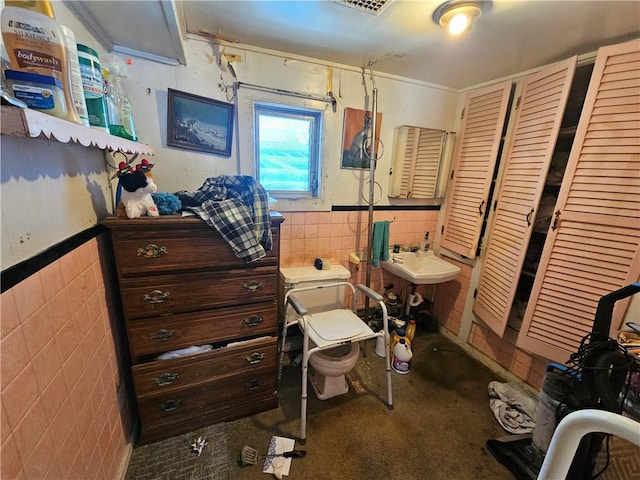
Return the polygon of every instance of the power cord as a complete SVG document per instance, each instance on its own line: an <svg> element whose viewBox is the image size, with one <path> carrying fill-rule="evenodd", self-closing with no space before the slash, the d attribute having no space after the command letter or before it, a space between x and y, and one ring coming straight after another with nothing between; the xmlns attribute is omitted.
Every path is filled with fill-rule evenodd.
<svg viewBox="0 0 640 480"><path fill-rule="evenodd" d="M633 361L626 348L611 338L605 341L590 343L592 335L588 334L582 338L580 346L577 351L571 354L568 362L569 366L565 373L571 374L574 380L574 391L579 383L585 382L593 401L598 403L593 407L622 413L624 408L624 402L630 388L631 380L629 373ZM625 384L617 399L620 403L611 399L616 393L611 391L610 375L623 373L615 371L624 368L626 372ZM592 476L591 480L598 478L609 468L611 459L610 454L610 435L604 433L606 460L602 469ZM565 396L556 409L556 419L562 414L561 409L572 409L566 403L569 398L569 389ZM606 372L606 379L602 374ZM581 408L577 404L575 408ZM615 404L617 408L613 408Z"/></svg>

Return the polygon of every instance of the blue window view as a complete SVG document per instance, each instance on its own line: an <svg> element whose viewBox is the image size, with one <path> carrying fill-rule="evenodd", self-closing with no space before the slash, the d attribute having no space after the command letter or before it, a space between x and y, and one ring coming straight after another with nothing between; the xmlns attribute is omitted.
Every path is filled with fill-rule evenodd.
<svg viewBox="0 0 640 480"><path fill-rule="evenodd" d="M316 196L318 188L317 173L319 169L319 139L321 112L312 110L261 104L255 104L256 132L256 145L258 180L272 196L307 197Z"/></svg>

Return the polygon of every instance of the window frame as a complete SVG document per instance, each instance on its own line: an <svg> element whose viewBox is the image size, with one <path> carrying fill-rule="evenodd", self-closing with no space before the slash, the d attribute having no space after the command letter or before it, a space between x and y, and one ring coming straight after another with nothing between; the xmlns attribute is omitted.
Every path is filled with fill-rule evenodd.
<svg viewBox="0 0 640 480"><path fill-rule="evenodd" d="M323 110L261 101L256 101L253 106L254 120L254 163L257 181L261 182L260 161L260 145L259 122L261 115L268 115L274 117L286 117L306 120L310 122L310 133L308 166L309 170L309 190L278 190L268 189L269 195L275 198L292 199L319 198L320 194L322 129L323 121Z"/></svg>

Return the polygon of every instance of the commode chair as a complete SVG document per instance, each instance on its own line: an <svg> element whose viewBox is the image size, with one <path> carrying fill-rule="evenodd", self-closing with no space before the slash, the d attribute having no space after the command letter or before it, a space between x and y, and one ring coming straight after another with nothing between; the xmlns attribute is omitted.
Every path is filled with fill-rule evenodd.
<svg viewBox="0 0 640 480"><path fill-rule="evenodd" d="M355 287L349 282L340 281L331 283L290 289L284 296L284 309L292 308L294 313L285 315L283 327L280 361L281 370L288 327L297 325L303 335L302 356L301 365L302 371L300 443L304 444L306 439L307 393L308 368L310 362L317 369L323 369L322 362L311 360L313 356L324 357L324 361L330 363L330 355L325 355L329 351L334 352L344 363L356 362L359 353L358 342L381 337L384 341L385 349L385 363L387 382L387 408L393 409L387 309L382 296L362 284ZM353 300L353 309L335 308L318 312L308 310L301 300L305 292L321 289L337 289L341 291L346 288L351 289ZM383 329L375 333L356 313L360 293L379 303L383 314ZM348 392L348 388L343 374L336 379L315 372L312 382L321 399Z"/></svg>

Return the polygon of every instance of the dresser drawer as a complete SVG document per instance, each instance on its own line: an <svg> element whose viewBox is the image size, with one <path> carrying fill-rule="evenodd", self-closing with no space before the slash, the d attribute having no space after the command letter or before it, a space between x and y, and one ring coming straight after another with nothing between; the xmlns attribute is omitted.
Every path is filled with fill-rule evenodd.
<svg viewBox="0 0 640 480"><path fill-rule="evenodd" d="M197 418L230 402L234 402L238 399L245 401L258 400L263 397L273 395L276 390L277 381L274 368L268 367L253 368L252 371L222 378L216 381L148 397L138 398L138 402L142 423L152 424L158 422L181 422L193 418Z"/></svg>
<svg viewBox="0 0 640 480"><path fill-rule="evenodd" d="M213 308L254 303L275 299L277 287L277 267L265 267L250 269L238 269L216 272L186 273L179 275L159 275L148 277L134 277L121 279L121 293L124 311L128 320L155 316L204 310Z"/></svg>
<svg viewBox="0 0 640 480"><path fill-rule="evenodd" d="M227 422L269 410L278 407L278 395L276 390L269 394L264 394L257 398L251 397L245 400L245 397L235 399L231 402L227 402L216 404L212 408L202 409L201 414L195 418L179 419L181 417L167 418L166 421L142 424L141 439L143 444L146 444L197 430L206 426L215 424L223 421Z"/></svg>
<svg viewBox="0 0 640 480"><path fill-rule="evenodd" d="M152 395L164 394L168 392L213 382L233 376L248 374L260 370L268 370L273 374L277 368L277 337L265 337L248 342L220 348L207 352L190 356L141 364L132 367L136 394L140 398Z"/></svg>
<svg viewBox="0 0 640 480"><path fill-rule="evenodd" d="M138 276L156 272L165 272L192 269L222 269L240 265L276 265L279 246L278 228L272 228L273 246L262 259L247 264L236 256L228 243L216 232L205 224L202 228L113 231L112 236L119 271L122 276Z"/></svg>
<svg viewBox="0 0 640 480"><path fill-rule="evenodd" d="M182 314L133 321L129 323L129 338L133 354L136 358L165 352L194 345L211 344L229 341L233 339L262 335L276 335L276 308L275 301L262 303Z"/></svg>

